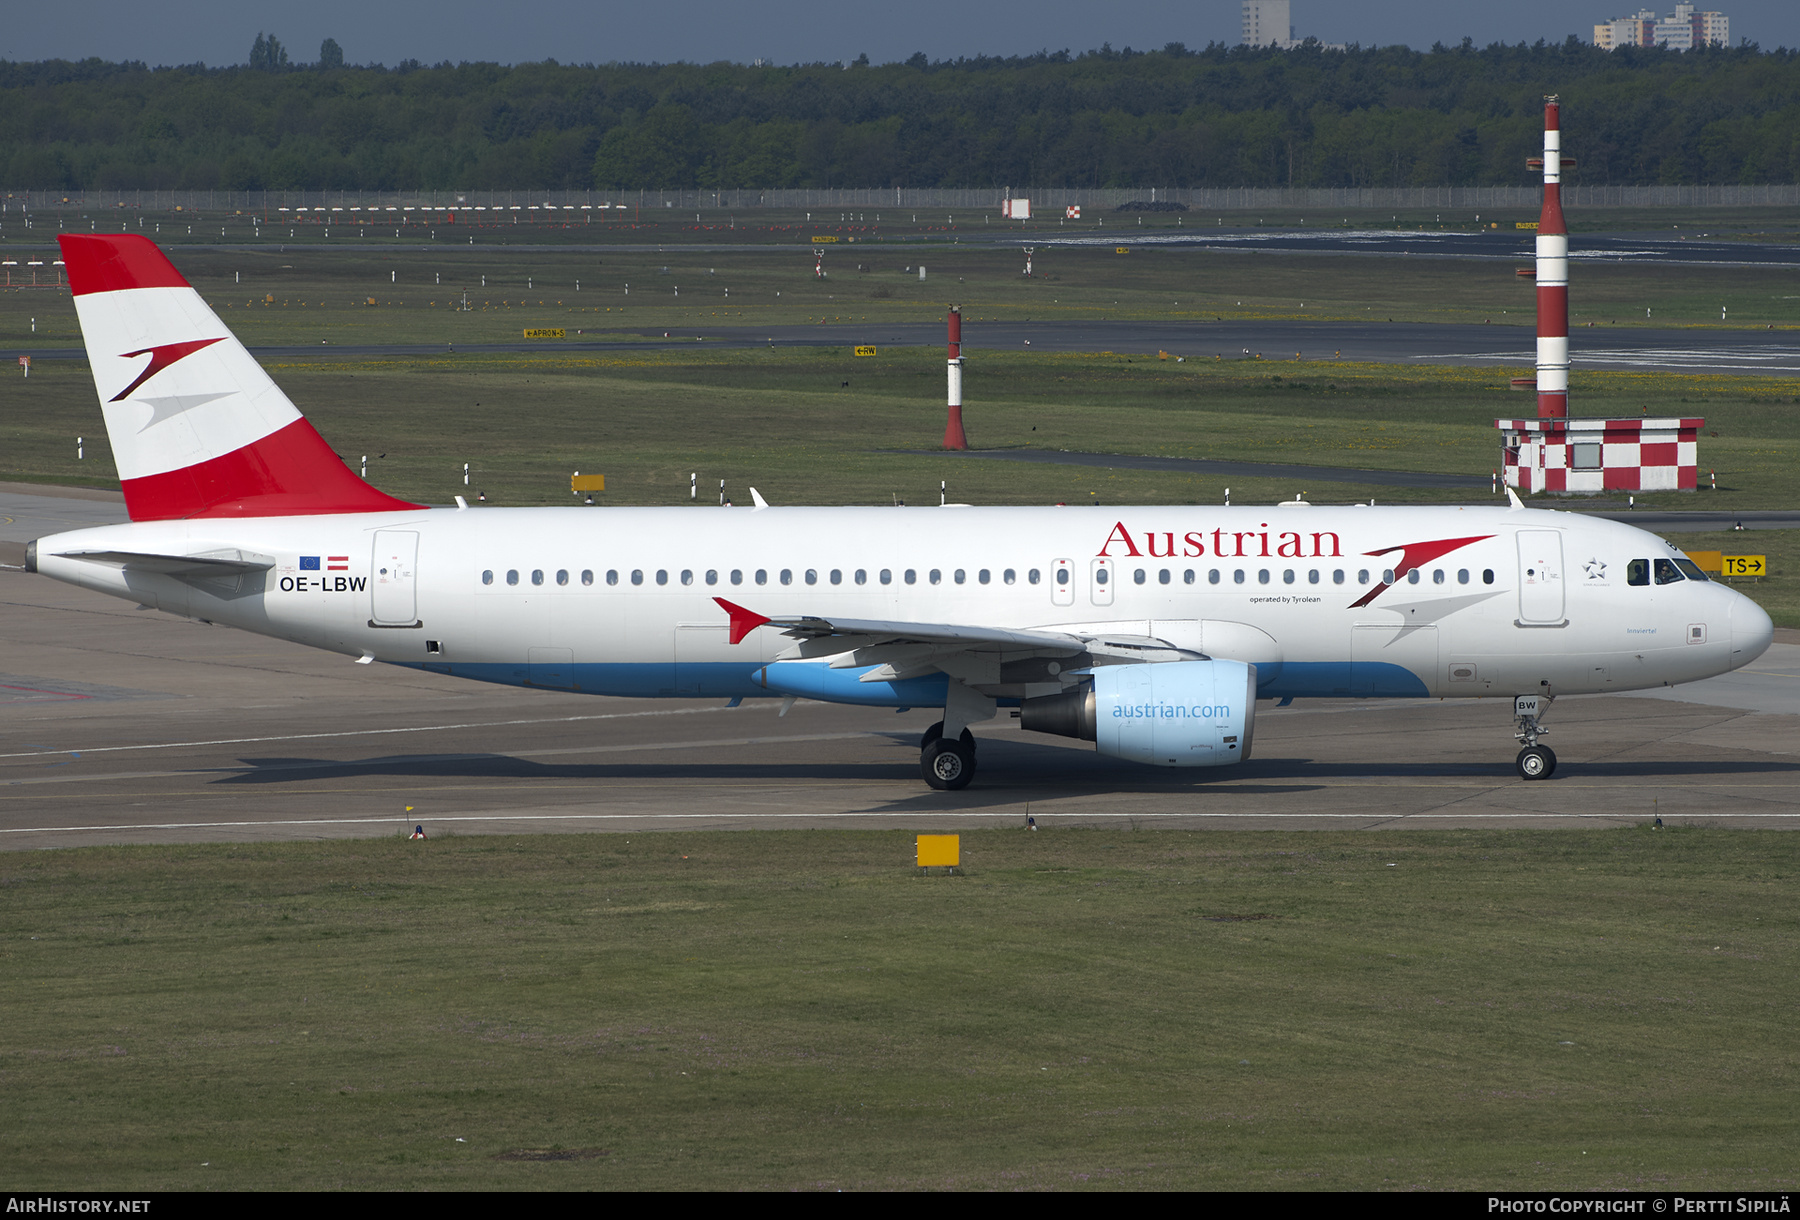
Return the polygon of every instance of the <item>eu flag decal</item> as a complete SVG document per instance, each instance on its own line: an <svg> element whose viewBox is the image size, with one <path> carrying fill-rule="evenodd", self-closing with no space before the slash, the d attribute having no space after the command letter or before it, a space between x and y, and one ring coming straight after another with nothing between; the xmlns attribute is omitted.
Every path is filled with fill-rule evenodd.
<svg viewBox="0 0 1800 1220"><path fill-rule="evenodd" d="M300 556L299 563L300 570L307 571L318 571L321 567L321 561L319 556Z"/></svg>

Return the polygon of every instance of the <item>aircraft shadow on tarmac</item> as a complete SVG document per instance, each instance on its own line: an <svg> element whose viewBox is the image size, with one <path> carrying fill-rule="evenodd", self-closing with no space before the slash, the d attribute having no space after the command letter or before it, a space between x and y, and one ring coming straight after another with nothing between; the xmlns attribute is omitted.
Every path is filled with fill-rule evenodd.
<svg viewBox="0 0 1800 1220"><path fill-rule="evenodd" d="M980 770L973 786L958 795L921 791L906 801L943 802L947 796L1012 802L1026 794L1185 793L1203 789L1249 795L1316 792L1333 781L1389 779L1399 783L1467 777L1491 780L1496 785L1519 783L1508 756L1488 762L1428 761L1353 762L1296 758L1256 758L1237 766L1181 770L1153 768L1077 749L989 737L980 741ZM217 776L213 783L231 785L293 784L376 775L443 779L577 781L633 780L919 782L915 736L882 733L903 755L872 752L865 762L828 762L797 757L707 762L667 760L547 763L500 753L409 754L344 760L291 757L244 758L241 767ZM1642 782L1647 779L1728 779L1772 775L1800 776L1800 763L1761 759L1729 760L1695 758L1690 760L1563 761L1562 778Z"/></svg>

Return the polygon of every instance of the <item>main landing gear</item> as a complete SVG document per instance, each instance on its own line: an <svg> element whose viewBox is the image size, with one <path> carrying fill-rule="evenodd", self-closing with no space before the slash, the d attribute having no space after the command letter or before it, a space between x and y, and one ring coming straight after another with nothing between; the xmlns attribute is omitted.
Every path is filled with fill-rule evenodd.
<svg viewBox="0 0 1800 1220"><path fill-rule="evenodd" d="M968 786L974 775L976 766L975 741L971 731L965 727L957 740L944 740L941 721L926 730L921 739L921 768L924 781L936 790L959 790Z"/></svg>
<svg viewBox="0 0 1800 1220"><path fill-rule="evenodd" d="M1524 744L1514 764L1521 778L1526 781L1547 779L1554 773L1557 763L1556 755L1548 746L1540 745L1538 739L1549 731L1541 725L1541 719L1548 711L1554 696L1519 696L1515 698L1516 738Z"/></svg>

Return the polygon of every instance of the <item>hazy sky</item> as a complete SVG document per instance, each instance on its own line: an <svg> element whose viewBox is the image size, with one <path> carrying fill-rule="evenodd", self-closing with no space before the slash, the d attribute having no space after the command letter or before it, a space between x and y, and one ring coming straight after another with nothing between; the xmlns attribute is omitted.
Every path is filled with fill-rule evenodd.
<svg viewBox="0 0 1800 1220"><path fill-rule="evenodd" d="M618 0L432 1L313 0L305 6L257 0L63 0L11 6L0 37L0 58L22 61L56 58L140 59L153 65L203 62L215 66L243 62L258 31L276 33L297 62L314 60L323 37L336 38L350 63L448 60L597 62L616 61L835 61L866 52L876 63L903 59L919 50L936 59L983 53L1005 55L1048 49L1086 50L1104 43L1149 50L1177 40L1193 47L1238 40L1241 6L1238 0L1126 0L1109 4L1065 0L979 5L932 0L875 4L857 0L668 0L622 4ZM1429 47L1433 42L1560 41L1571 33L1588 40L1593 23L1637 11L1641 4L1617 0L1366 0L1356 4L1292 0L1295 33L1333 42ZM1767 48L1800 46L1800 4L1792 0L1714 0L1730 18L1733 43L1747 38ZM1658 0L1658 12L1672 10L1672 0Z"/></svg>

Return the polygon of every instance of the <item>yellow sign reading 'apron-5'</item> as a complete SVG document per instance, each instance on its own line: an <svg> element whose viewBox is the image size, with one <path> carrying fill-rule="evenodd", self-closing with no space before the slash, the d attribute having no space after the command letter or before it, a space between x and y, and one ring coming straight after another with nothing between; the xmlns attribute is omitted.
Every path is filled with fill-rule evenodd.
<svg viewBox="0 0 1800 1220"><path fill-rule="evenodd" d="M566 337L566 330L562 328L527 328L522 331L525 339L562 339Z"/></svg>

